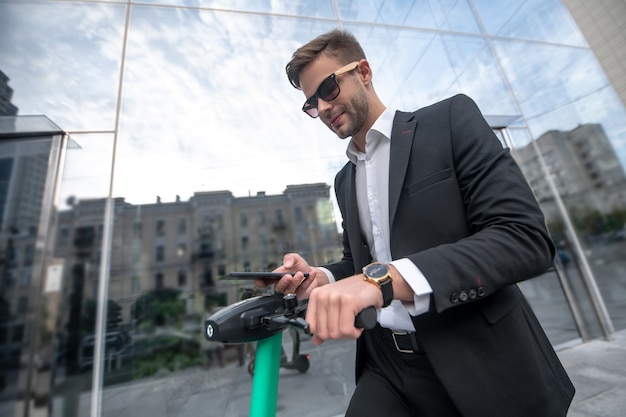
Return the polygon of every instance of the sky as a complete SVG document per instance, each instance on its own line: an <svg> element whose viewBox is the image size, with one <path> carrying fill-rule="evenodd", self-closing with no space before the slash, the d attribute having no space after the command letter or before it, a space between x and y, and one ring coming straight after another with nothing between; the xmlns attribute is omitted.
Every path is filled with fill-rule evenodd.
<svg viewBox="0 0 626 417"><path fill-rule="evenodd" d="M322 182L332 185L335 174L346 161L347 140L340 140L319 121L311 119L300 110L305 96L290 85L283 70L295 49L313 37L337 26L330 1L262 2L238 2L234 3L255 13L224 10L232 1L164 1L160 3L193 5L192 9L155 6L159 1L150 1L154 6L133 6L125 39L125 5L102 2L43 2L1 0L0 5L0 69L8 75L19 115L44 114L69 133L81 149L68 150L60 198L61 203L70 195L83 199L107 196L111 172L114 168L114 195L134 204L175 201L177 195L185 201L197 191L231 190L236 196L282 193L287 185ZM387 106L410 111L460 92L471 95L486 115L526 115L529 130L536 138L548 129L573 129L578 123L602 122L622 162L626 164L626 118L622 107L593 56L556 1L516 1L501 9L504 2L475 1L487 29L500 37L488 44L465 2L337 1L342 17L378 25L344 22L344 28L352 31L362 43L374 71L374 86ZM426 30L400 29L402 24L418 25ZM272 16L257 13L272 9Z"/></svg>

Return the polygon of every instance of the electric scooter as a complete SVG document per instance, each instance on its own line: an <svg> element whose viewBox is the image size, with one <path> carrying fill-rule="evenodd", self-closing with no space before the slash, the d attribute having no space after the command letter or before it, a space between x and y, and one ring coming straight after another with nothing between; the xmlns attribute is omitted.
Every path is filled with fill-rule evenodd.
<svg viewBox="0 0 626 417"><path fill-rule="evenodd" d="M291 359L288 358L283 348L281 351L280 367L286 369L293 369L298 371L301 373L306 373L310 366L310 354L300 354L300 334L301 330L292 326L288 326L288 330L290 334L292 342L292 350ZM254 343L250 343L249 346L250 359L247 368L250 375L254 376L255 358L255 350ZM256 295L260 295L264 294L257 289L248 288L244 288L240 291L242 292L241 300L247 299Z"/></svg>
<svg viewBox="0 0 626 417"><path fill-rule="evenodd" d="M204 325L205 335L208 340L234 344L257 341L257 346L254 370L250 408L250 417L275 417L277 400L279 369L281 365L282 331L289 326L301 329L306 333L310 334L309 324L304 320L307 305L306 301L298 301L295 294L277 294L263 295L245 299L224 308L205 319ZM377 319L375 307L368 307L356 316L355 327L369 329L375 326Z"/></svg>
<svg viewBox="0 0 626 417"><path fill-rule="evenodd" d="M292 342L293 342L291 359L288 358L283 348L281 350L280 367L286 369L293 369L298 371L301 373L306 373L310 366L310 354L300 354L300 334L298 329L292 326L288 326L288 330L291 336ZM255 360L255 353L253 349L251 354L251 358L247 368L250 375L254 376Z"/></svg>

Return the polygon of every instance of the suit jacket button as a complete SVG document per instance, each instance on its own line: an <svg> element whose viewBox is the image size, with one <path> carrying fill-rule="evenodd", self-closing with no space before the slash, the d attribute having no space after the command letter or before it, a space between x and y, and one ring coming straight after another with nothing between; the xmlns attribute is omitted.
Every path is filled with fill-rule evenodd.
<svg viewBox="0 0 626 417"><path fill-rule="evenodd" d="M485 287L479 287L477 293L479 297L481 297L486 295L486 291Z"/></svg>
<svg viewBox="0 0 626 417"><path fill-rule="evenodd" d="M461 290L459 294L459 300L463 302L468 300L468 294L465 290Z"/></svg>
<svg viewBox="0 0 626 417"><path fill-rule="evenodd" d="M468 293L468 296L471 301L477 297L477 291L474 289L470 289Z"/></svg>
<svg viewBox="0 0 626 417"><path fill-rule="evenodd" d="M459 300L459 293L457 292L453 292L450 297L450 301L453 303L457 303Z"/></svg>

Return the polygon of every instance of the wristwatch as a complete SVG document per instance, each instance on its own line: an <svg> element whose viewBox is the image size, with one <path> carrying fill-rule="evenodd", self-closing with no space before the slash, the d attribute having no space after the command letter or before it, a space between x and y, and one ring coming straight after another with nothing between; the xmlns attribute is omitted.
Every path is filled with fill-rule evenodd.
<svg viewBox="0 0 626 417"><path fill-rule="evenodd" d="M393 291L391 275L387 265L379 262L374 262L367 265L363 268L364 280L372 283L376 285L381 289L383 297L383 303L382 307L388 307L391 303L393 299Z"/></svg>

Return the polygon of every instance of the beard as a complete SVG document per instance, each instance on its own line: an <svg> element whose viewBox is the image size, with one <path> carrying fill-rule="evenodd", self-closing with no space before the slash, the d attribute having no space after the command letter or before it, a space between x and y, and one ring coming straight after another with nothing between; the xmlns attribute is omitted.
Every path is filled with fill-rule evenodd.
<svg viewBox="0 0 626 417"><path fill-rule="evenodd" d="M341 140L352 136L358 133L362 130L369 111L369 103L367 99L367 95L365 89L360 85L357 93L352 96L347 107L344 111L344 118L346 115L347 123L338 129L334 129L331 125L328 126Z"/></svg>

